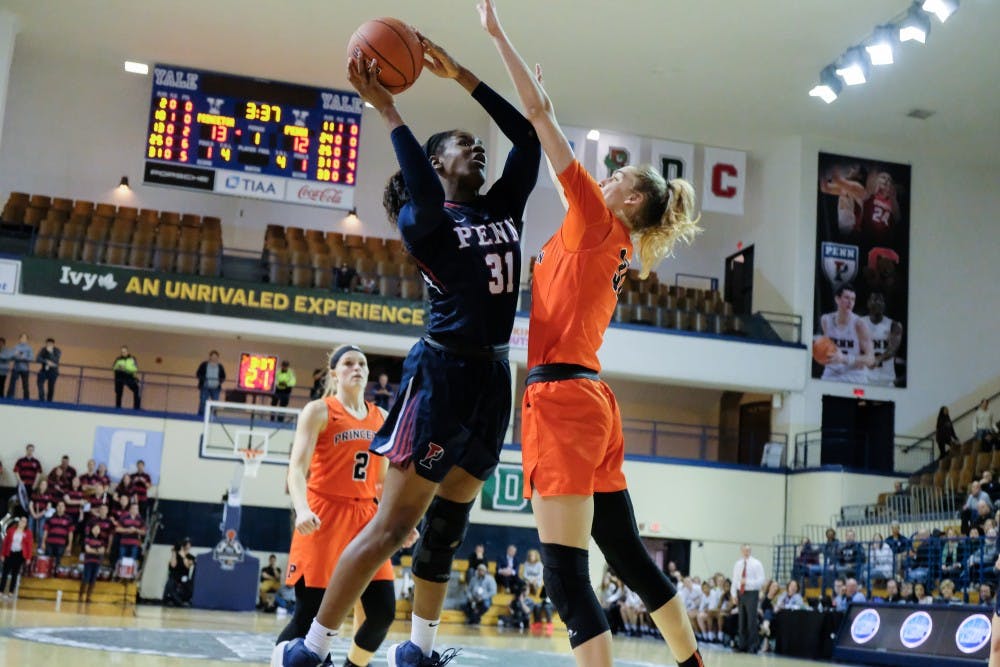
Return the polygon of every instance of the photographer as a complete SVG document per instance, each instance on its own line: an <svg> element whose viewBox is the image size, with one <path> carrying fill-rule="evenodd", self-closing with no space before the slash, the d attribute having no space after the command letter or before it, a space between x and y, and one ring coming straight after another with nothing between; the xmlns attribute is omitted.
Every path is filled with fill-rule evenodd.
<svg viewBox="0 0 1000 667"><path fill-rule="evenodd" d="M535 605L534 601L529 597L525 586L520 586L515 589L515 594L508 607L509 614L499 617L498 622L499 627L509 627L523 630L529 627L532 619L531 615Z"/></svg>
<svg viewBox="0 0 1000 667"><path fill-rule="evenodd" d="M171 553L168 571L168 578L164 589L163 600L164 604L172 606L188 606L193 593L193 573L195 558L190 554L191 542L189 538L185 538L171 549Z"/></svg>

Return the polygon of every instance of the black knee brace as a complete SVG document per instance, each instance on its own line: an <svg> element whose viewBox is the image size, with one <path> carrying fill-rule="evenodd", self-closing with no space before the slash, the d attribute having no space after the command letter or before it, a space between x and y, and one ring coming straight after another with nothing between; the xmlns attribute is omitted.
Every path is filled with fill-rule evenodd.
<svg viewBox="0 0 1000 667"><path fill-rule="evenodd" d="M414 550L412 571L414 576L437 583L449 582L454 555L464 539L468 528L469 516L473 503L457 503L436 496L432 501L425 515L420 539Z"/></svg>
<svg viewBox="0 0 1000 667"><path fill-rule="evenodd" d="M361 649L374 653L383 642L395 617L395 593L393 581L380 580L371 582L362 594L360 599L365 615L365 619L352 640Z"/></svg>
<svg viewBox="0 0 1000 667"><path fill-rule="evenodd" d="M627 491L594 494L594 514L592 535L613 570L628 587L639 595L649 612L655 611L671 600L677 592L673 584L653 561L639 536L632 503Z"/></svg>
<svg viewBox="0 0 1000 667"><path fill-rule="evenodd" d="M543 579L547 593L568 629L570 642L573 648L609 630L608 622L592 588L589 575L589 553L585 550L552 543L541 543L541 552L543 567Z"/></svg>

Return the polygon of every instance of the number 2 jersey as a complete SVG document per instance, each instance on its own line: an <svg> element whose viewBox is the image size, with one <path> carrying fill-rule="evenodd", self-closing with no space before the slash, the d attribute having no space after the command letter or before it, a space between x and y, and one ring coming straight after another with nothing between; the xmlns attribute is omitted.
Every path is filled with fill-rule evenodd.
<svg viewBox="0 0 1000 667"><path fill-rule="evenodd" d="M419 266L429 289L429 314L426 333L443 342L453 341L476 346L502 345L509 342L518 296L521 265L520 240L523 213L528 197L536 182L541 149L531 125L513 106L481 82L472 94L513 144L501 176L486 193L469 202L446 202L443 187L426 154L407 126L397 127L390 135L411 200L400 210L397 222L404 244Z"/></svg>
<svg viewBox="0 0 1000 667"><path fill-rule="evenodd" d="M382 413L374 403L366 402L367 416L362 419L353 416L335 396L328 396L323 399L326 404L328 420L326 425L318 435L313 455L311 459L307 484L308 490L324 497L337 497L355 499L375 499L380 473L380 460L368 450L371 441L384 420Z"/></svg>

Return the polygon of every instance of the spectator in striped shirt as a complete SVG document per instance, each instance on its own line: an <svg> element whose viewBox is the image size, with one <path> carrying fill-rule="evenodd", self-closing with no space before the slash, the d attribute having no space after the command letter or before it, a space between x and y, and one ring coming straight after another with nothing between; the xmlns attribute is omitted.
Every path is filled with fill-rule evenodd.
<svg viewBox="0 0 1000 667"><path fill-rule="evenodd" d="M66 513L73 521L74 528L79 527L82 521L83 507L86 501L82 490L79 477L74 477L68 489L64 490L62 498L66 508Z"/></svg>
<svg viewBox="0 0 1000 667"><path fill-rule="evenodd" d="M92 526L96 524L100 527L100 535L105 544L106 554L111 542L112 538L115 532L115 528L113 523L109 517L109 509L107 505L100 505L93 510L86 524L86 530L88 534L92 531Z"/></svg>
<svg viewBox="0 0 1000 667"><path fill-rule="evenodd" d="M70 544L73 536L75 525L72 519L66 512L66 504L62 501L58 501L55 515L49 518L45 525L45 533L44 540L46 555L55 559L54 565L57 567L66 550L68 544Z"/></svg>
<svg viewBox="0 0 1000 667"><path fill-rule="evenodd" d="M30 516L30 531L40 540L44 532L46 522L47 522L52 505L52 497L48 489L48 484L47 480L43 479L39 481L38 486L31 497L29 506ZM38 545L40 552L43 547L43 543L39 541Z"/></svg>
<svg viewBox="0 0 1000 667"><path fill-rule="evenodd" d="M101 528L99 524L93 522L83 542L84 567L77 599L90 602L100 566L102 560L106 550L106 546L101 534Z"/></svg>
<svg viewBox="0 0 1000 667"><path fill-rule="evenodd" d="M81 489L86 497L94 494L96 490L97 477L96 472L96 463L94 459L87 460L87 471L80 476L80 481Z"/></svg>
<svg viewBox="0 0 1000 667"><path fill-rule="evenodd" d="M130 506L130 513L120 523L116 531L120 537L118 559L129 557L138 560L141 552L142 539L146 531L145 523L139 513L139 504L133 502Z"/></svg>
<svg viewBox="0 0 1000 667"><path fill-rule="evenodd" d="M30 490L34 488L37 479L42 470L41 463L34 456L34 452L35 448L33 444L27 444L25 456L21 457L16 461L13 469L16 477Z"/></svg>
<svg viewBox="0 0 1000 667"><path fill-rule="evenodd" d="M99 483L106 488L110 488L111 480L107 472L107 468L105 463L99 463L97 467L97 471L95 474L95 483Z"/></svg>
<svg viewBox="0 0 1000 667"><path fill-rule="evenodd" d="M69 455L64 455L59 466L55 467L49 474L48 479L50 486L55 490L63 491L69 488L73 478L77 476L76 469L70 464Z"/></svg>
<svg viewBox="0 0 1000 667"><path fill-rule="evenodd" d="M139 504L141 512L144 515L148 499L149 491L152 485L151 477L145 470L145 465L143 459L136 462L137 470L132 475L132 484L130 489L130 493L136 500Z"/></svg>

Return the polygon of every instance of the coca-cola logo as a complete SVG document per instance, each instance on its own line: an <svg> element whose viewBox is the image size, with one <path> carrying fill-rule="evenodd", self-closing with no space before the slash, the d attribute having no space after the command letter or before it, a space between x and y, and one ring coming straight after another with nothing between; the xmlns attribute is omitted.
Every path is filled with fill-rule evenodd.
<svg viewBox="0 0 1000 667"><path fill-rule="evenodd" d="M342 190L338 188L311 188L307 185L303 185L298 192L296 197L300 200L306 200L318 202L336 204L341 203L342 197Z"/></svg>

